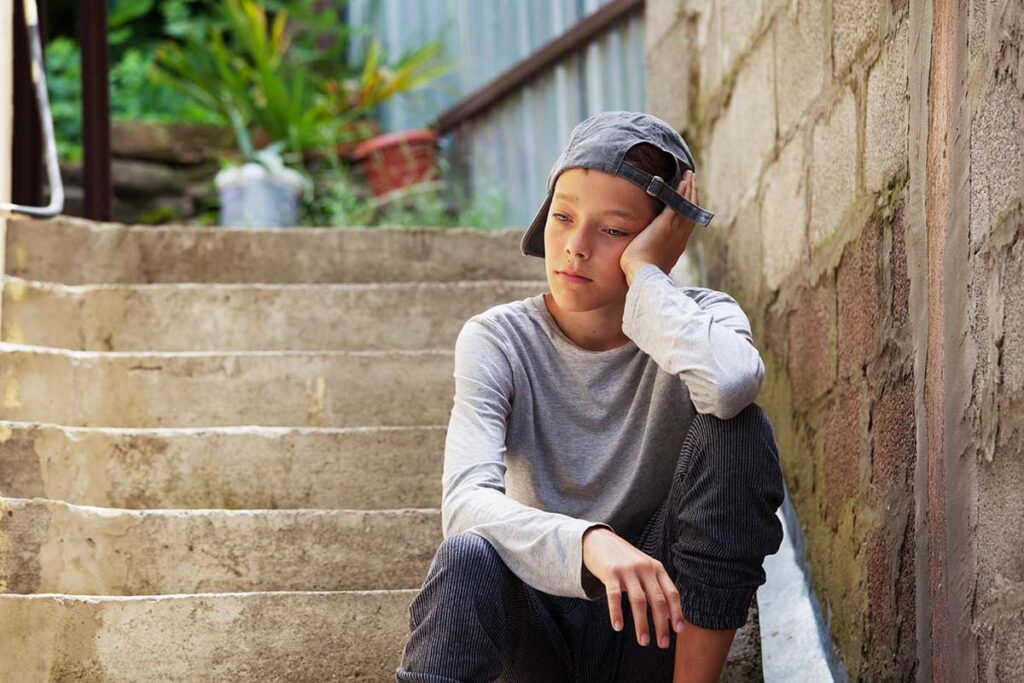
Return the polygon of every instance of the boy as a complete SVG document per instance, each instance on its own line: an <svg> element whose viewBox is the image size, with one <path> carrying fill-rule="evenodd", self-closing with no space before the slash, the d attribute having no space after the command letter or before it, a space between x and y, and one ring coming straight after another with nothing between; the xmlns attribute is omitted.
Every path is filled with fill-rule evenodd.
<svg viewBox="0 0 1024 683"><path fill-rule="evenodd" d="M668 275L683 252L695 222L707 225L712 215L700 208L692 156L681 136L661 119L639 112L612 111L594 115L577 125L547 180L548 196L522 240L522 253L544 258L550 292L494 307L467 320L455 344L456 393L446 441L442 504L443 539L422 588L410 608L410 636L396 680L436 683L502 681L716 681L737 628L743 625L756 588L764 582L763 558L777 551L783 534L775 513L783 499L782 478L770 423L754 402L765 368L752 342L748 319L731 296L708 289L677 286ZM650 648L649 607L658 648Z"/></svg>

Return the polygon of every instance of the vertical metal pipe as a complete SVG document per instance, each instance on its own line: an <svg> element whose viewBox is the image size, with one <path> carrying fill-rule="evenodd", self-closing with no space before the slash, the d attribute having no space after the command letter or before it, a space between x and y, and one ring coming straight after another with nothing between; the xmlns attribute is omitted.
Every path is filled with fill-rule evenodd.
<svg viewBox="0 0 1024 683"><path fill-rule="evenodd" d="M42 203L43 166L42 162L43 150L41 121L32 75L30 46L26 29L24 6L20 0L13 1L13 103L12 168L18 168L18 173L11 176L11 198L14 203L36 206ZM39 28L41 41L45 46L45 2L39 2Z"/></svg>
<svg viewBox="0 0 1024 683"><path fill-rule="evenodd" d="M13 12L0 12L0 204L9 202L11 182L11 141L13 117L12 102L13 61L12 26L14 16ZM7 220L5 211L0 211L0 274L6 274L6 264L5 253ZM3 296L0 296L0 316L2 316L2 304Z"/></svg>
<svg viewBox="0 0 1024 683"><path fill-rule="evenodd" d="M112 199L110 135L109 78L109 53L107 39L107 4L105 0L82 0L80 7L80 24L79 28L82 57L82 117L84 156L83 161L84 213L86 218L103 221L110 220Z"/></svg>

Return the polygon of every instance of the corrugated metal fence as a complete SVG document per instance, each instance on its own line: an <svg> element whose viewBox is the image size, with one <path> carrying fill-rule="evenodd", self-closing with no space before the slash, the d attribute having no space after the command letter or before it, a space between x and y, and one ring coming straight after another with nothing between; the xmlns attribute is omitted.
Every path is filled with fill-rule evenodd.
<svg viewBox="0 0 1024 683"><path fill-rule="evenodd" d="M638 11L582 50L558 62L553 68L442 139L443 154L474 196L498 190L506 205L502 225L527 225L543 200L547 175L574 125L594 112L616 109L642 110L646 108L643 13ZM385 133L426 126L446 110L602 6L610 0L349 0L349 23L368 25L393 58L436 37L446 46L447 58L456 63L455 69L421 92L402 95L381 107L381 122ZM365 41L353 40L353 50L365 50Z"/></svg>

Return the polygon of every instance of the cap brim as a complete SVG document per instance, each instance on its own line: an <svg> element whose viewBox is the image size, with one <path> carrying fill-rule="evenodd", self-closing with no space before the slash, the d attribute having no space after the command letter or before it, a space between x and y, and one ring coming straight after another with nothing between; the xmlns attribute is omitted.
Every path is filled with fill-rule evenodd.
<svg viewBox="0 0 1024 683"><path fill-rule="evenodd" d="M537 212L530 225L525 232L521 241L521 251L524 255L531 256L535 256L541 258L545 258L544 243L544 229L546 222L548 212L551 202L551 195L549 194L542 205Z"/></svg>

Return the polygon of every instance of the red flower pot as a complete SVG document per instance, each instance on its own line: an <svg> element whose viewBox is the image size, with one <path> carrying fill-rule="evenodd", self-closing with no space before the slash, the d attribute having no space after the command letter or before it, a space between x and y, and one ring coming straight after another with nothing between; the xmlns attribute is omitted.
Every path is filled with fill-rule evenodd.
<svg viewBox="0 0 1024 683"><path fill-rule="evenodd" d="M424 129L392 133L373 137L358 145L350 158L361 165L368 185L375 196L381 196L393 191L423 182L438 180L439 173L438 162L438 135L434 130Z"/></svg>

